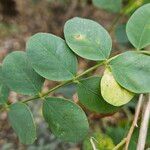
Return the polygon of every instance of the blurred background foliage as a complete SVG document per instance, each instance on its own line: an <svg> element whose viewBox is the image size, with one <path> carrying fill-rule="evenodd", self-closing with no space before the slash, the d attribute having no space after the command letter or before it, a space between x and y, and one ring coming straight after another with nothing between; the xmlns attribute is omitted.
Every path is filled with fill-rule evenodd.
<svg viewBox="0 0 150 150"><path fill-rule="evenodd" d="M27 39L32 35L38 32L48 32L63 37L63 27L65 22L70 18L77 16L83 17L95 20L105 27L111 34L113 45L112 55L125 51L133 48L127 38L125 29L126 23L129 17L137 8L146 3L150 2L149 0L24 0L0 0L0 63L6 55L12 51L17 50L24 50ZM96 146L98 150L112 150L114 146L121 141L126 134L133 118L137 99L137 95L133 101L124 106L120 111L114 114L96 114L85 110L88 116L91 127L91 130L87 138L83 142L74 144L72 143L65 143L56 138L48 131L47 126L42 119L41 106L41 102L36 101L35 103L30 102L29 104L33 112L37 126L37 136L38 138L34 144L29 146L25 146L19 142L15 134L7 121L7 114L4 112L0 114L0 149L3 150L70 150L92 150L91 140ZM61 88L53 93L53 96L69 98L74 100L74 102L79 103L76 93L76 88L74 84ZM79 58L78 72L81 72L94 64L95 62L90 61ZM135 150L138 137L138 128L134 132L130 145L129 150ZM11 92L8 99L13 102L27 97ZM58 83L54 82L46 81L44 85L44 91L54 86ZM150 147L150 126L149 128L146 148ZM103 68L97 70L94 74L102 75Z"/></svg>

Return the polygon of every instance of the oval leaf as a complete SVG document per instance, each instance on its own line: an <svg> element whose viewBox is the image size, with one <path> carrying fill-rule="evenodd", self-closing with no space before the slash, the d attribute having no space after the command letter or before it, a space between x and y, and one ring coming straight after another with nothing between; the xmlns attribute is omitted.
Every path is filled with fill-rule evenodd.
<svg viewBox="0 0 150 150"><path fill-rule="evenodd" d="M39 33L37 34L36 34L29 39L27 43L27 55L32 64L32 65L36 72L47 79L57 81L69 80L73 78L76 74L77 68L77 61L76 57L69 48L66 44L64 40L54 35L46 33Z"/></svg>
<svg viewBox="0 0 150 150"><path fill-rule="evenodd" d="M6 83L12 90L21 94L30 95L34 95L40 92L41 90L42 84L43 86L44 79L35 72L31 66L26 56L25 52L17 51L15 52L13 52L6 57L3 62L2 69L3 75Z"/></svg>
<svg viewBox="0 0 150 150"><path fill-rule="evenodd" d="M126 29L127 35L130 41L137 49L141 49L149 45L150 43L150 4L147 4L143 6L136 10L132 16L130 18L127 24L127 28Z"/></svg>
<svg viewBox="0 0 150 150"><path fill-rule="evenodd" d="M2 73L2 67L0 64L0 105L3 104L5 104L7 101L9 94L9 88L5 85Z"/></svg>
<svg viewBox="0 0 150 150"><path fill-rule="evenodd" d="M77 90L79 101L88 109L95 112L104 114L108 113L112 113L117 111L120 108L111 105L104 100L100 93L100 84L101 78L99 77L89 77L89 78L81 80L80 79L80 83L77 86Z"/></svg>
<svg viewBox="0 0 150 150"><path fill-rule="evenodd" d="M142 54L138 53L140 52L133 51L129 51L120 55L114 59L110 62L110 67L112 71L114 77L117 82L122 86L130 91L134 92L135 93L149 93L150 91L150 56Z"/></svg>
<svg viewBox="0 0 150 150"><path fill-rule="evenodd" d="M105 10L116 13L116 12L120 12L122 5L122 0L92 0L94 5L99 8L105 9Z"/></svg>
<svg viewBox="0 0 150 150"><path fill-rule="evenodd" d="M87 134L89 126L88 123L86 116L82 109L79 106L68 100L63 99L59 98L48 98L44 101L43 108L43 115L48 124L54 135L66 141L75 142L82 140Z"/></svg>
<svg viewBox="0 0 150 150"><path fill-rule="evenodd" d="M112 105L116 106L120 106L125 104L129 102L134 96L134 94L128 91L119 85L115 80L111 72L107 69L106 69L103 76L101 80L101 93L103 97L106 101Z"/></svg>
<svg viewBox="0 0 150 150"><path fill-rule="evenodd" d="M112 43L111 39L107 31L99 24L98 23L88 19L85 19L76 17L74 18L69 20L65 23L64 32L65 37L66 41L69 46L75 53L84 58L86 58L92 60L104 60L109 57L110 51L111 51Z"/></svg>
<svg viewBox="0 0 150 150"><path fill-rule="evenodd" d="M24 144L31 144L35 141L36 137L36 130L35 125L33 119L33 117L29 109L25 104L21 103L17 103L10 105L10 110L8 112L8 116L10 123L12 126L12 127L16 133L19 138L20 142Z"/></svg>

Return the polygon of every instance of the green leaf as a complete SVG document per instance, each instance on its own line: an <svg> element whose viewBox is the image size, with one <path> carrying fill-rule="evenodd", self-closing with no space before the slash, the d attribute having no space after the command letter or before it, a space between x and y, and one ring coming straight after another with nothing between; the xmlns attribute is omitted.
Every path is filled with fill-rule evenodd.
<svg viewBox="0 0 150 150"><path fill-rule="evenodd" d="M79 106L68 100L63 99L59 98L48 98L44 101L43 108L43 115L49 126L53 134L57 137L65 141L76 142L80 141L80 140L84 139L87 134L89 127L87 119L85 114L81 108Z"/></svg>
<svg viewBox="0 0 150 150"><path fill-rule="evenodd" d="M145 4L149 3L149 0L144 0L143 3Z"/></svg>
<svg viewBox="0 0 150 150"><path fill-rule="evenodd" d="M132 16L130 18L127 24L126 30L127 34L128 37L130 41L134 46L135 48L140 49L141 49L149 45L150 43L150 4L147 4L143 6L136 10Z"/></svg>
<svg viewBox="0 0 150 150"><path fill-rule="evenodd" d="M106 101L112 105L116 106L120 106L125 104L129 102L134 96L134 93L131 92L122 87L117 83L112 74L110 70L108 69L106 69L103 76L101 80L101 93L103 97L105 100Z"/></svg>
<svg viewBox="0 0 150 150"><path fill-rule="evenodd" d="M133 51L130 51L123 53L118 56L112 60L110 62L110 67L112 71L114 77L117 82L122 86L130 91L134 92L135 93L149 93L150 91L150 58L148 55L140 54L139 52Z"/></svg>
<svg viewBox="0 0 150 150"><path fill-rule="evenodd" d="M101 95L100 90L100 84L101 78L99 77L91 77L87 78L79 81L81 82L77 85L77 91L79 100L84 106L90 110L95 112L97 113L101 113L103 114L116 112L119 108L120 107L116 107L111 105L105 101Z"/></svg>
<svg viewBox="0 0 150 150"><path fill-rule="evenodd" d="M113 127L109 126L106 131L106 134L110 136L113 140L116 145L126 136L129 131L131 125L130 122L128 122L124 120L124 123L126 124L122 125L121 123L118 123L118 126ZM132 135L129 146L128 150L135 150L137 146L138 138L139 137L140 122L138 122L138 126L139 126L137 129L136 127ZM149 145L150 143L150 124L149 124L147 137L146 141L146 145Z"/></svg>
<svg viewBox="0 0 150 150"><path fill-rule="evenodd" d="M32 65L36 72L47 79L57 81L69 80L73 78L76 74L77 68L77 61L76 57L69 48L66 44L64 40L54 35L46 33L37 33L30 38L27 43L27 55L32 64Z"/></svg>
<svg viewBox="0 0 150 150"><path fill-rule="evenodd" d="M24 144L31 144L35 141L36 137L36 130L35 125L33 119L33 117L29 109L25 104L21 103L17 102L19 103L15 103L11 105L10 106L8 113L8 117L11 125L12 125L12 127L16 133L19 138L20 142Z"/></svg>
<svg viewBox="0 0 150 150"><path fill-rule="evenodd" d="M0 105L3 104L5 104L7 101L7 99L9 95L9 88L5 85L2 73L2 67L0 64Z"/></svg>
<svg viewBox="0 0 150 150"><path fill-rule="evenodd" d="M69 20L65 23L64 32L65 37L66 41L69 46L75 53L84 58L92 60L104 60L108 58L111 50L112 44L111 38L110 37L107 31L99 24L98 23L88 19L85 19L76 17L74 18Z"/></svg>
<svg viewBox="0 0 150 150"><path fill-rule="evenodd" d="M101 8L114 13L120 12L120 11L122 7L122 0L92 0L94 5L99 8Z"/></svg>
<svg viewBox="0 0 150 150"><path fill-rule="evenodd" d="M121 125L118 126L112 126L114 127L108 126L106 129L106 134L112 138L115 145L118 145L116 144L120 143L121 140L125 137L128 130L129 129L125 126L126 127L122 127ZM128 125L128 122L125 123ZM117 124L118 125L118 121Z"/></svg>
<svg viewBox="0 0 150 150"><path fill-rule="evenodd" d="M5 81L9 88L16 92L21 93L19 94L32 95L38 94L41 90L42 84L43 86L44 79L35 72L31 66L30 63L27 58L25 52L18 51L10 53L8 56L7 55L3 62L2 69L3 74Z"/></svg>
<svg viewBox="0 0 150 150"><path fill-rule="evenodd" d="M96 131L90 136L92 137L89 137L84 140L82 149L85 150L94 150L92 146L91 139L94 144L96 148L95 150L113 150L113 149L115 146L112 139L107 135L103 133L100 131Z"/></svg>

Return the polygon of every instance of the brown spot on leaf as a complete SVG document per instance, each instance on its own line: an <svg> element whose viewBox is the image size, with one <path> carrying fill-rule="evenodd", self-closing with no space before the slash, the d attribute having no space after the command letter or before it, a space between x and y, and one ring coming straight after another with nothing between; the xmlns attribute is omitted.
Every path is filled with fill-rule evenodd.
<svg viewBox="0 0 150 150"><path fill-rule="evenodd" d="M75 35L75 39L78 40L82 40L86 37L84 35L78 34L79 35Z"/></svg>

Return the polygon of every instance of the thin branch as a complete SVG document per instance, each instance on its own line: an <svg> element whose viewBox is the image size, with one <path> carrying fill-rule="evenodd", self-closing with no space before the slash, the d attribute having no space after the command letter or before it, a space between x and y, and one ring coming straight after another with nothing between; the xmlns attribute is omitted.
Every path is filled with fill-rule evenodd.
<svg viewBox="0 0 150 150"><path fill-rule="evenodd" d="M82 73L78 75L71 80L63 82L47 91L48 92L37 94L39 95L35 95L35 96L28 99L21 101L24 103L34 100L41 98L41 99L47 96L51 93L57 89L66 85L74 82L80 78L81 77L96 69L100 66L104 64L104 62L99 62L101 63L97 64L90 68L86 70Z"/></svg>
<svg viewBox="0 0 150 150"><path fill-rule="evenodd" d="M93 150L97 150L97 149L93 140L95 139L92 137L91 136L90 140Z"/></svg>
<svg viewBox="0 0 150 150"><path fill-rule="evenodd" d="M139 135L137 147L137 150L144 150L146 141L148 127L150 116L150 93L148 96L148 101L145 107L145 109L143 109L143 113L141 125Z"/></svg>
<svg viewBox="0 0 150 150"><path fill-rule="evenodd" d="M117 150L123 146L126 142L126 138L124 138L121 142L114 147L113 150Z"/></svg>
<svg viewBox="0 0 150 150"><path fill-rule="evenodd" d="M137 128L137 123L139 116L142 105L143 98L143 94L140 94L138 103L136 109L134 119L130 129L127 135L126 141L125 150L128 150L129 145L133 132L135 128L136 126Z"/></svg>
<svg viewBox="0 0 150 150"><path fill-rule="evenodd" d="M134 118L133 122L128 133L126 138L125 138L118 144L113 148L113 150L117 150L124 145L125 145L125 150L128 150L129 145L133 132L135 128L136 126L137 128L137 123L139 116L142 105L143 98L143 94L140 94L138 103L136 107ZM139 150L141 150L140 148Z"/></svg>
<svg viewBox="0 0 150 150"><path fill-rule="evenodd" d="M110 33L113 32L116 27L121 19L122 19L123 16L124 18L125 13L129 6L129 3L116 17L112 22L112 23L108 29L109 34Z"/></svg>
<svg viewBox="0 0 150 150"><path fill-rule="evenodd" d="M140 0L130 0L130 1L121 11L112 22L112 23L108 29L109 33L113 32L116 27L121 19L126 15L129 10L130 13L129 9L132 8L133 4L134 6L135 4L136 3Z"/></svg>

